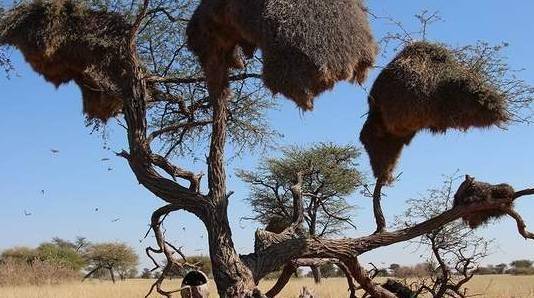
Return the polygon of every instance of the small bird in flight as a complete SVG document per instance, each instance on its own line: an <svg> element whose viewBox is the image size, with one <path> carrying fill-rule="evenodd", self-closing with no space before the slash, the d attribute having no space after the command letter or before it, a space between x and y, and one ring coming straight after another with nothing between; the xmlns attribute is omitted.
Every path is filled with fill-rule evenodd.
<svg viewBox="0 0 534 298"><path fill-rule="evenodd" d="M41 193L44 197L45 193L45 190L43 189L42 188Z"/></svg>
<svg viewBox="0 0 534 298"><path fill-rule="evenodd" d="M107 171L112 171L113 169L109 167L108 169L107 167Z"/></svg>
<svg viewBox="0 0 534 298"><path fill-rule="evenodd" d="M56 149L50 149L50 151L54 154L58 154L60 151Z"/></svg>
<svg viewBox="0 0 534 298"><path fill-rule="evenodd" d="M115 218L117 219L114 219L110 222L117 222L121 219L119 218Z"/></svg>
<svg viewBox="0 0 534 298"><path fill-rule="evenodd" d="M111 159L107 158L102 158L101 161L108 161Z"/></svg>
<svg viewBox="0 0 534 298"><path fill-rule="evenodd" d="M32 213L26 210L24 210L24 215L27 216L31 216L32 214Z"/></svg>
<svg viewBox="0 0 534 298"><path fill-rule="evenodd" d="M97 212L99 211L99 208L95 208L94 211Z"/></svg>

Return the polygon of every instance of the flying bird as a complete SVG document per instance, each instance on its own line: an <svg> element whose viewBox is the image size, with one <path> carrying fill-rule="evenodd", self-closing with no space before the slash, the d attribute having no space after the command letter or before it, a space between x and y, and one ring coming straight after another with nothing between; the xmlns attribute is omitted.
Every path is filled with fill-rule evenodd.
<svg viewBox="0 0 534 298"><path fill-rule="evenodd" d="M94 211L97 212L99 211L99 208L94 208Z"/></svg>
<svg viewBox="0 0 534 298"><path fill-rule="evenodd" d="M107 167L107 171L112 171L113 169L109 167L108 169Z"/></svg>
<svg viewBox="0 0 534 298"><path fill-rule="evenodd" d="M24 210L24 215L27 216L31 216L32 214L33 213L26 210Z"/></svg>
<svg viewBox="0 0 534 298"><path fill-rule="evenodd" d="M121 219L119 218L115 218L117 219L114 219L110 222L117 222Z"/></svg>
<svg viewBox="0 0 534 298"><path fill-rule="evenodd" d="M60 151L56 149L50 149L50 151L54 154L58 154Z"/></svg>
<svg viewBox="0 0 534 298"><path fill-rule="evenodd" d="M42 188L41 193L44 197L45 193L45 190L43 189Z"/></svg>
<svg viewBox="0 0 534 298"><path fill-rule="evenodd" d="M107 158L102 158L101 161L108 161L111 159Z"/></svg>

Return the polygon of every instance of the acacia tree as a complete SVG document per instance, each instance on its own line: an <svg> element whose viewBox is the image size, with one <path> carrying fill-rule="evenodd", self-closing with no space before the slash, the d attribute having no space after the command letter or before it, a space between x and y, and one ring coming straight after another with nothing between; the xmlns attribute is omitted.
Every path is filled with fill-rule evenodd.
<svg viewBox="0 0 534 298"><path fill-rule="evenodd" d="M264 97L254 62L265 62L263 77L269 88L293 99L304 109L311 109L313 97L342 80L363 82L376 54L376 47L366 21L364 5L359 1L297 1L298 9L269 6L274 14L261 14L256 6L242 7L255 1L202 1L192 23L188 20L195 2L189 1L144 1L138 8L129 1L92 1L86 6L67 1L24 3L2 15L0 22L0 44L13 45L24 53L34 68L52 82L59 84L74 80L82 90L85 111L95 124L117 115L126 129L129 149L118 154L128 162L138 181L167 204L152 213L151 224L158 246L147 251L165 254L167 266L185 267L186 262L176 258L175 249L165 239L161 226L163 219L172 212L183 210L195 215L206 225L214 277L220 297L262 297L256 285L264 276L291 261L335 259L349 275L348 282L353 285L355 279L372 297L396 297L391 291L374 283L358 261L358 256L374 249L416 238L462 217L471 222L488 214L508 215L517 221L519 233L526 238L534 238L511 204L519 198L534 193L531 189L517 191L507 186L506 191L471 179L462 184L457 194L459 204L431 218L409 227L386 231L379 201L375 198L376 233L362 237L337 239L307 237L302 231L303 217L303 175L295 175L290 189L293 207L291 224L280 233L257 230L254 253L239 256L234 247L227 209L231 193L226 190L225 148L229 140L244 148L262 143L274 135L264 123L263 113L272 103ZM177 166L175 157L192 151L198 155L204 147L192 147L193 140L208 143L206 188L201 187L202 175ZM191 27L189 46L199 58L201 68L186 47L184 32L187 23ZM276 25L289 12L294 22L282 22L289 27L278 27L271 31L256 27ZM161 288L162 278L151 287L169 298L173 293ZM252 57L256 46L262 49L262 59ZM511 81L511 90L523 87ZM242 53L252 59L245 64ZM480 59L482 69L488 62ZM323 11L320 19L316 11ZM231 67L242 68L231 72ZM332 39L323 37L331 33Z"/></svg>
<svg viewBox="0 0 534 298"><path fill-rule="evenodd" d="M119 276L123 279L136 269L138 262L138 257L131 247L123 243L100 243L98 244L93 244L87 247L83 254L88 264L88 273L84 276L84 280L90 277L94 274L100 271L107 270L111 279L115 284L115 273L119 273Z"/></svg>
<svg viewBox="0 0 534 298"><path fill-rule="evenodd" d="M417 239L411 240L419 249L429 250L431 256L428 261L427 276L419 277L417 282L405 285L412 288L414 297L421 295L430 295L434 297L468 297L471 293L464 287L472 278L481 262L488 254L490 241L476 234L476 231L471 229L460 220L455 220L426 233ZM429 190L427 194L415 199L408 200L408 209L396 219L396 227L403 228L412 226L423 220L430 219L453 207L455 177L451 176L446 178L441 187Z"/></svg>
<svg viewBox="0 0 534 298"><path fill-rule="evenodd" d="M291 189L294 178L300 171L302 175L302 192L304 208L304 231L308 237L329 237L340 234L348 225L355 227L350 218L353 207L346 200L346 196L351 194L364 183L364 178L357 168L356 160L360 154L359 150L352 145L340 146L329 143L320 143L307 148L292 146L284 149L281 157L265 159L259 167L254 171L239 170L237 174L244 181L250 185L251 191L247 200L252 208L255 216L244 218L257 221L265 225L267 231L279 233L289 226L293 215ZM289 278L298 268L289 263L289 268L284 268L282 278ZM318 266L311 266L316 283L321 280L321 272Z"/></svg>

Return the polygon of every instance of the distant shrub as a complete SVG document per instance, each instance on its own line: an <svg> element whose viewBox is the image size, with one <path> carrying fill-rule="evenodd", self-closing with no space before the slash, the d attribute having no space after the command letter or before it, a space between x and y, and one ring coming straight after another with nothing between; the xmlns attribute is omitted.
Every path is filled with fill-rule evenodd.
<svg viewBox="0 0 534 298"><path fill-rule="evenodd" d="M34 261L37 257L37 251L34 249L27 247L12 247L14 248L7 249L3 251L0 255L0 260L5 261L9 260L15 262L26 263L30 263Z"/></svg>
<svg viewBox="0 0 534 298"><path fill-rule="evenodd" d="M77 272L65 266L57 264L52 264L48 262L37 259L33 260L31 263L23 262L13 259L5 259L0 264L0 287L5 286L35 285L58 284L67 281L75 280L80 278L79 272Z"/></svg>
<svg viewBox="0 0 534 298"><path fill-rule="evenodd" d="M395 266L391 267L390 265L390 269L392 272L392 276L399 278L400 278L423 277L428 276L431 274L430 269L430 265L426 263L420 263L422 264L417 264L413 266ZM391 264L394 265L398 265L396 264Z"/></svg>
<svg viewBox="0 0 534 298"><path fill-rule="evenodd" d="M520 267L518 268L513 268L507 271L507 273L514 275L534 275L534 267L526 268L528 267Z"/></svg>
<svg viewBox="0 0 534 298"><path fill-rule="evenodd" d="M63 246L59 246L55 244L49 243L43 243L36 249L39 260L47 262L47 263L65 267L71 269L75 271L80 271L84 267L85 263L84 259L73 249L69 247Z"/></svg>

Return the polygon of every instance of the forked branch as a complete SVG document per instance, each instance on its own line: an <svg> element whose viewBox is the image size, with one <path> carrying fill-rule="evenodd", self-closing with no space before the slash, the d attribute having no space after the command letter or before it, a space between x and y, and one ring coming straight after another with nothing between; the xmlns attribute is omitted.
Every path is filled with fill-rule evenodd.
<svg viewBox="0 0 534 298"><path fill-rule="evenodd" d="M166 297L172 297L172 294L181 290L181 289L170 291L165 290L162 288L162 284L165 278L175 273L180 270L183 270L188 268L193 269L198 268L193 264L188 263L185 256L180 249L165 240L165 236L161 228L164 220L171 212L174 212L182 209L182 208L169 204L154 211L151 218L151 228L154 232L157 244L159 248L155 249L151 247L147 247L146 250L147 256L154 262L155 268L151 270L153 271L159 268L163 268L161 274L158 278L152 285L149 291L145 297L149 297L154 290L155 289L160 294ZM160 265L154 258L151 253L164 254L166 261L164 266ZM179 254L183 261L179 261L175 254Z"/></svg>

